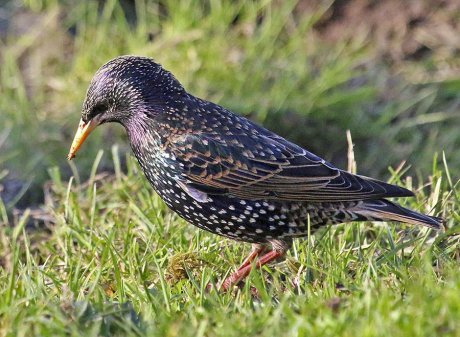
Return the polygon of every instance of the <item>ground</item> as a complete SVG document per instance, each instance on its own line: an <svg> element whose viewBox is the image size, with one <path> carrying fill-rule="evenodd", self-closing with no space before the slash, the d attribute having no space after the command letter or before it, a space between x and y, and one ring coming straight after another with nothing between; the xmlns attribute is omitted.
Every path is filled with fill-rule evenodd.
<svg viewBox="0 0 460 337"><path fill-rule="evenodd" d="M288 1L234 2L152 1L61 2L50 0L27 0L22 3L10 1L0 8L0 88L2 92L0 108L0 335L11 336L278 336L458 336L460 329L460 229L459 81L458 6L455 1L415 2L379 1ZM112 124L96 131L70 164L64 159L76 128L86 87L94 71L110 58L123 54L139 54L153 57L169 68L190 92L242 113L344 167L415 190L416 197L400 200L405 206L446 219L444 231L436 233L426 228L390 223L356 223L325 228L306 238L296 240L286 259L253 272L241 287L225 294L206 290L207 283L216 283L234 270L251 247L195 229L169 211L152 190L132 158L122 129Z"/></svg>

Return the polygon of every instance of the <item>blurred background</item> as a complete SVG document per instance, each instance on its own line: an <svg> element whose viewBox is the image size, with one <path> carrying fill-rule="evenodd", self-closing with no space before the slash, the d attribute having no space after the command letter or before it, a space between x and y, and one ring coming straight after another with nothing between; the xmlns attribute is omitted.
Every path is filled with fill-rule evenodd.
<svg viewBox="0 0 460 337"><path fill-rule="evenodd" d="M354 142L358 173L388 180L390 167L397 167L403 162L414 180L426 181L434 165L442 163L444 153L452 175L460 177L460 4L459 0L381 1L350 0L332 1L308 0L289 1L219 1L129 0L87 1L27 0L22 1L0 1L0 196L7 209L39 205L43 200L43 186L49 178L49 168L58 167L63 177L68 178L76 168L85 179L99 149L106 150L100 166L104 170L112 170L111 146L118 143L120 152L130 152L123 129L117 125L100 128L92 134L71 167L66 156L80 117L81 104L91 77L99 67L110 59L123 54L145 55L153 58L175 74L190 93L220 104L265 126L345 169L347 161L346 130L350 130Z"/></svg>

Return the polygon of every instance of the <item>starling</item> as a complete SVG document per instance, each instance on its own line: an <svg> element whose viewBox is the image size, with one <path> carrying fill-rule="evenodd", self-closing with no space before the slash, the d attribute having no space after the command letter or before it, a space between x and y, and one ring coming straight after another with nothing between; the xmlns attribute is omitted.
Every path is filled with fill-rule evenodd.
<svg viewBox="0 0 460 337"><path fill-rule="evenodd" d="M256 268L282 256L290 246L294 238L302 237L325 225L356 221L394 221L440 229L443 219L421 214L391 202L386 198L414 196L412 192L404 188L341 170L312 153L274 133L218 105L189 94L172 74L150 58L133 56L122 56L109 61L97 71L90 84L83 106L80 124L67 158L71 160L87 136L96 126L108 122L117 122L123 125L128 135L133 152L150 184L170 209L195 226L231 239L252 243L252 251L239 268L219 286L224 291L249 275L253 262Z"/></svg>

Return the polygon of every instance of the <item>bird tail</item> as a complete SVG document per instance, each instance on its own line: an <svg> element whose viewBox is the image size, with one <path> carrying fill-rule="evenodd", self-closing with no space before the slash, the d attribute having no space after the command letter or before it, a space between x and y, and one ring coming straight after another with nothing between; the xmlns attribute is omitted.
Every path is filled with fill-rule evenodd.
<svg viewBox="0 0 460 337"><path fill-rule="evenodd" d="M359 215L374 221L396 221L416 225L423 225L438 230L443 229L443 219L439 217L428 216L408 209L384 199L377 200L366 200L355 209L352 212Z"/></svg>

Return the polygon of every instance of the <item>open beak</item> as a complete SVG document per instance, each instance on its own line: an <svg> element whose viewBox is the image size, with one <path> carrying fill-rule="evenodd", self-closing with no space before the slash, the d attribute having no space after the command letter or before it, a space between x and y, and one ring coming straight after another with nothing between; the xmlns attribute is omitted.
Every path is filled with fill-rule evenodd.
<svg viewBox="0 0 460 337"><path fill-rule="evenodd" d="M79 126L77 131L74 137L67 159L70 160L75 157L75 155L78 150L87 137L91 132L99 123L94 119L92 119L86 123L82 120L80 120Z"/></svg>

